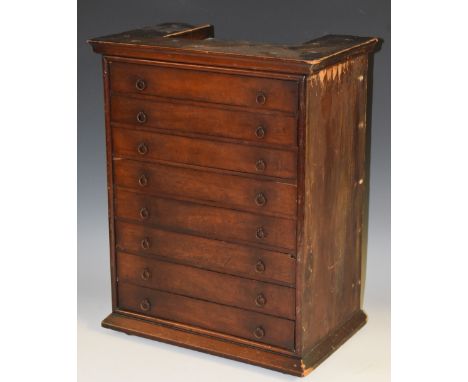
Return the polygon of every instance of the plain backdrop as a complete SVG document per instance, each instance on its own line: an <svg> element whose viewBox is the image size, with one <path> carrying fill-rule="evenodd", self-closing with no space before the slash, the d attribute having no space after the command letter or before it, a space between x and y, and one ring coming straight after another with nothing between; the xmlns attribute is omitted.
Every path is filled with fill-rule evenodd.
<svg viewBox="0 0 468 382"><path fill-rule="evenodd" d="M291 381L297 378L256 367L100 328L100 322L111 311L107 214L103 94L100 56L96 55L86 43L86 39L149 25L174 21L195 24L210 23L215 25L215 37L221 39L251 40L282 43L298 43L330 33L381 37L384 42L374 61L374 82L372 106L372 122L369 225L366 280L364 296L364 310L369 314L369 323L307 378L312 381L388 381L390 372L390 105L390 1L337 1L165 1L79 0L78 5L78 374L80 382L116 382L132 380L149 381L234 381Z"/></svg>

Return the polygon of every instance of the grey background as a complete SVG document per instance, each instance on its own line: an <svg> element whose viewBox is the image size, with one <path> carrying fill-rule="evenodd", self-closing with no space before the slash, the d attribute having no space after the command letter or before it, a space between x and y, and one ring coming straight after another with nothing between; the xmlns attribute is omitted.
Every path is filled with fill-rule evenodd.
<svg viewBox="0 0 468 382"><path fill-rule="evenodd" d="M369 313L369 323L361 332L332 357L313 374L315 380L354 380L387 380L389 371L390 251L390 1L361 0L357 1L336 0L320 1L210 1L78 0L78 354L79 381L117 381L138 375L143 381L155 376L172 380L183 380L184 376L193 380L216 380L217 371L224 373L224 379L235 378L262 380L284 380L290 377L219 358L100 329L100 322L110 311L110 283L108 253L107 210L103 94L100 56L94 54L85 41L89 38L123 31L147 25L176 21L197 24L214 23L216 38L284 43L299 43L329 33L381 37L384 42L374 61L374 84L372 104L372 124L369 229L366 288L364 294L364 309Z"/></svg>

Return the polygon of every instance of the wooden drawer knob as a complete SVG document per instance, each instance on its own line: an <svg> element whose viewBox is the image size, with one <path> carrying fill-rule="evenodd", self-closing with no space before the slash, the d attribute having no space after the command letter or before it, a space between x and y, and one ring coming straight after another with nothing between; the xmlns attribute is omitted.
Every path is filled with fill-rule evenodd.
<svg viewBox="0 0 468 382"><path fill-rule="evenodd" d="M256 262L255 268L256 272L261 273L263 273L264 272L266 268L264 262L262 260L258 260L257 264Z"/></svg>
<svg viewBox="0 0 468 382"><path fill-rule="evenodd" d="M266 164L264 160L261 159L256 162L256 170L259 172L263 172L266 168Z"/></svg>
<svg viewBox="0 0 468 382"><path fill-rule="evenodd" d="M261 92L258 92L256 98L256 100L257 104L261 105L265 104L266 100L266 96L265 93Z"/></svg>
<svg viewBox="0 0 468 382"><path fill-rule="evenodd" d="M137 148L137 150L140 155L144 155L147 154L148 150L148 148L146 144L144 143L140 143Z"/></svg>
<svg viewBox="0 0 468 382"><path fill-rule="evenodd" d="M144 174L140 176L138 182L141 187L143 187L147 186L148 182L148 177Z"/></svg>
<svg viewBox="0 0 468 382"><path fill-rule="evenodd" d="M143 111L139 111L141 112L138 112L136 118L137 122L141 123L142 124L146 122L147 121L147 117L145 113Z"/></svg>
<svg viewBox="0 0 468 382"><path fill-rule="evenodd" d="M151 277L151 273L149 269L148 268L144 268L140 275L142 280L147 281Z"/></svg>
<svg viewBox="0 0 468 382"><path fill-rule="evenodd" d="M140 79L138 79L135 84L135 86L137 90L142 91L146 88L146 82L144 80Z"/></svg>
<svg viewBox="0 0 468 382"><path fill-rule="evenodd" d="M149 211L148 209L144 207L145 208L141 208L139 213L141 218L143 219L147 219L150 215Z"/></svg>
<svg viewBox="0 0 468 382"><path fill-rule="evenodd" d="M255 131L255 136L259 139L263 139L265 136L266 132L264 127L262 126L258 126Z"/></svg>
<svg viewBox="0 0 468 382"><path fill-rule="evenodd" d="M266 233L263 227L258 227L256 233L256 237L259 239L264 239L266 237Z"/></svg>
<svg viewBox="0 0 468 382"><path fill-rule="evenodd" d="M265 205L267 201L266 196L262 193L261 192L257 194L255 198L255 202L257 206L263 206Z"/></svg>
<svg viewBox="0 0 468 382"><path fill-rule="evenodd" d="M254 331L253 333L255 338L260 339L264 337L265 335L265 330L260 326L258 326Z"/></svg>
<svg viewBox="0 0 468 382"><path fill-rule="evenodd" d="M149 249L151 245L150 242L149 238L145 238L141 241L141 245L142 249Z"/></svg>
<svg viewBox="0 0 468 382"><path fill-rule="evenodd" d="M144 311L149 311L151 307L151 302L149 301L150 300L146 298L140 302L140 309Z"/></svg>
<svg viewBox="0 0 468 382"><path fill-rule="evenodd" d="M260 307L261 307L265 306L266 302L267 302L265 296L261 293L256 297L255 302L255 304Z"/></svg>

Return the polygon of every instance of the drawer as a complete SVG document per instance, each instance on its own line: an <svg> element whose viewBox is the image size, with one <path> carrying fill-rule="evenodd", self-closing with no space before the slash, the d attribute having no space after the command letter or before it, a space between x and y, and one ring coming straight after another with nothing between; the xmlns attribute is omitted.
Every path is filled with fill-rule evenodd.
<svg viewBox="0 0 468 382"><path fill-rule="evenodd" d="M291 285L295 285L295 260L292 255L279 252L265 250L258 248L209 239L197 236L167 231L143 225L117 221L115 225L116 237L116 249L147 256L156 256L166 258L179 262L224 273L239 275L259 280L284 283Z"/></svg>
<svg viewBox="0 0 468 382"><path fill-rule="evenodd" d="M163 198L151 197L147 195L116 189L115 194L115 215L118 217L151 224L174 231L196 234L207 237L230 241L240 241L263 246L272 246L294 252L296 244L296 220L267 216L187 202L179 201Z"/></svg>
<svg viewBox="0 0 468 382"><path fill-rule="evenodd" d="M296 197L297 189L295 185L265 180L261 180L220 173L210 172L163 164L152 164L129 160L114 160L114 185L132 189L140 192L186 198L218 203L223 206L249 210L258 213L280 214L295 217L297 208Z"/></svg>
<svg viewBox="0 0 468 382"><path fill-rule="evenodd" d="M144 94L179 99L184 99L214 103L241 106L263 110L276 110L295 114L298 109L298 81L266 78L243 75L216 72L200 70L169 67L141 64L134 64L118 62L111 62L110 67L110 81L111 93L123 93Z"/></svg>
<svg viewBox="0 0 468 382"><path fill-rule="evenodd" d="M208 136L229 138L243 140L263 144L272 144L290 146L296 146L297 142L296 117L284 114L268 114L259 112L255 113L238 110L232 110L210 105L202 106L194 105L181 101L172 100L168 101L153 101L146 98L138 98L113 95L111 99L111 121L116 123L160 129L170 130L175 132L203 134Z"/></svg>
<svg viewBox="0 0 468 382"><path fill-rule="evenodd" d="M127 157L136 159L159 160L196 165L240 172L284 178L296 178L297 164L296 152L290 151L256 147L247 145L222 142L157 133L115 128L113 132L113 139L114 155L118 157Z"/></svg>
<svg viewBox="0 0 468 382"><path fill-rule="evenodd" d="M119 280L124 282L205 300L290 319L295 319L295 289L288 287L243 278L193 267L119 252L117 256L117 267Z"/></svg>
<svg viewBox="0 0 468 382"><path fill-rule="evenodd" d="M247 311L237 308L217 304L192 298L123 283L118 283L118 302L121 309L149 316L191 325L263 343L288 349L294 349L294 334L295 322L290 320L280 318L255 312Z"/></svg>

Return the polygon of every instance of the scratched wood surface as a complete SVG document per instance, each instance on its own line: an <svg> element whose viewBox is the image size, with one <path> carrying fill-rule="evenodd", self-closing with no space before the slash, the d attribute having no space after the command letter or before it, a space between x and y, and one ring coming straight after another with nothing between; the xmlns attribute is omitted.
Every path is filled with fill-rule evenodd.
<svg viewBox="0 0 468 382"><path fill-rule="evenodd" d="M379 47L378 38L330 35L291 45L214 39L214 26L168 23L89 40L95 52L102 54L104 72L113 312L101 323L105 327L211 353L300 376L307 375L367 321L360 307L364 209L368 178L366 110L369 56Z"/></svg>
<svg viewBox="0 0 468 382"><path fill-rule="evenodd" d="M304 239L301 258L303 262L298 269L303 275L301 288L302 296L301 306L302 351L306 352L360 309L361 243L362 215L362 200L365 178L364 170L365 160L364 156L366 119L365 115L367 90L366 82L367 70L367 56L362 56L328 68L310 77L307 82L307 100L308 106L306 128L305 154L306 174L305 178L304 229Z"/></svg>
<svg viewBox="0 0 468 382"><path fill-rule="evenodd" d="M153 26L150 26L139 28L105 37L94 39L92 40L113 40L117 41L119 40L130 42L135 42L138 40L153 39L157 37L176 37L204 39L205 38L213 37L214 30L212 25L207 24L196 26L186 23L176 22L178 23L164 23Z"/></svg>
<svg viewBox="0 0 468 382"><path fill-rule="evenodd" d="M344 35L328 35L313 39L297 44L280 44L245 41L227 41L214 38L214 29L212 25L203 25L196 27L185 24L168 24L168 26L147 27L116 34L95 38L88 40L96 52L106 55L163 60L166 61L192 63L226 67L251 68L290 73L311 73L318 70L356 55L364 54L375 49L380 41L374 37L364 37Z"/></svg>
<svg viewBox="0 0 468 382"><path fill-rule="evenodd" d="M89 41L97 43L134 44L158 47L170 47L196 51L238 54L258 57L279 58L285 59L310 61L322 59L348 49L354 48L358 45L376 42L374 38L351 36L328 35L299 44L280 44L246 41L223 40L214 38L195 40L183 38L176 38L184 36L171 32L171 27L182 31L183 27L176 24L169 24L170 27L166 28L160 26L143 28L93 39ZM192 26L185 24L188 28Z"/></svg>
<svg viewBox="0 0 468 382"><path fill-rule="evenodd" d="M236 74L218 73L197 68L183 66L171 67L130 63L115 62L111 63L111 93L143 94L163 97L173 99L186 99L217 104L222 104L253 108L257 110L273 110L293 114L297 111L297 82L293 80L285 80L247 76L241 76ZM136 80L145 78L146 87L142 90L138 90L135 85ZM263 93L265 98L263 102L257 102L258 93Z"/></svg>

